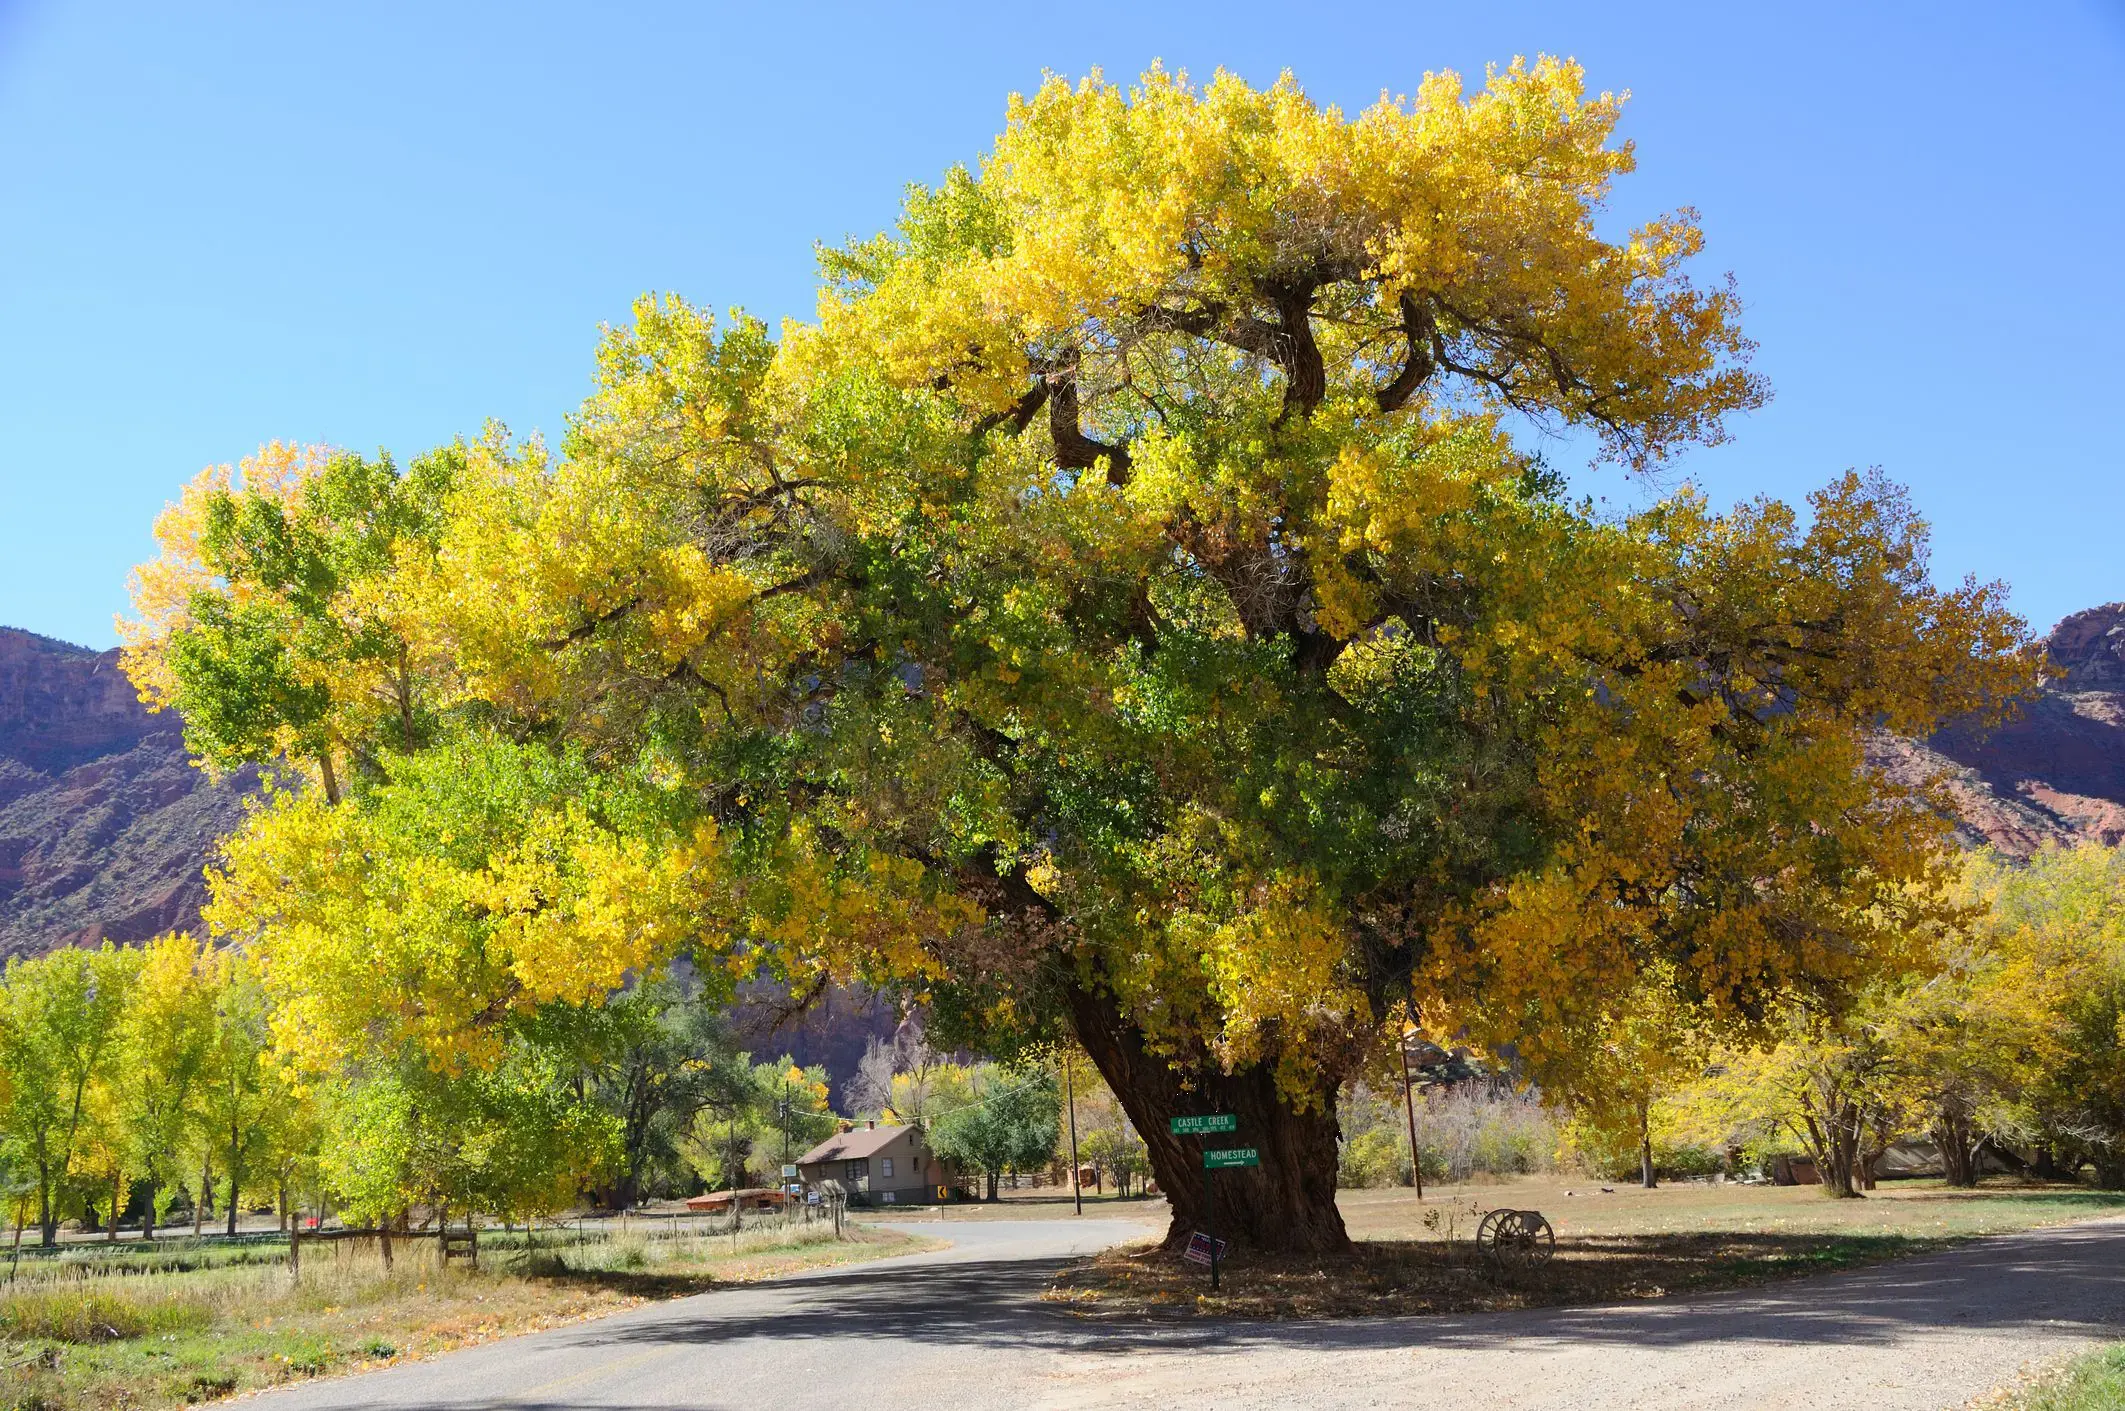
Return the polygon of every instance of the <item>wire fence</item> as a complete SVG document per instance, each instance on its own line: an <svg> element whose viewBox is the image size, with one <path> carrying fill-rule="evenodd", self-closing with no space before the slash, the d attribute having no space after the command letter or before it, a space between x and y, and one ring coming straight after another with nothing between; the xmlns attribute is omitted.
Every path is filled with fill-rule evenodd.
<svg viewBox="0 0 2125 1411"><path fill-rule="evenodd" d="M67 1240L49 1248L25 1241L0 1251L8 1283L20 1278L59 1279L279 1265L396 1263L401 1259L442 1265L461 1257L475 1263L482 1257L515 1263L618 1245L698 1244L724 1238L750 1245L831 1222L839 1229L840 1203L830 1200L812 1204L797 1200L780 1209L641 1211L546 1217L525 1221L475 1220L450 1226L402 1229L333 1226L293 1231L252 1231L119 1240Z"/></svg>

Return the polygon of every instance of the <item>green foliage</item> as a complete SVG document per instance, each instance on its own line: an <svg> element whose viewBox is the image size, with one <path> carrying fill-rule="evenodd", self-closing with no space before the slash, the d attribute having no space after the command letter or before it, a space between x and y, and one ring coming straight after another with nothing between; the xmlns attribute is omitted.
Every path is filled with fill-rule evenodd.
<svg viewBox="0 0 2125 1411"><path fill-rule="evenodd" d="M158 660L145 682L154 700L180 710L193 754L222 768L300 756L322 760L327 791L337 791L329 759L345 749L360 768L374 770L383 746L410 750L423 741L433 717L430 694L413 669L403 625L355 590L363 580L388 571L404 544L433 538L442 501L463 467L463 452L453 447L422 456L402 475L387 454L370 460L348 452L308 458L276 446L246 466L241 484L225 472L203 475L173 512L165 533L186 539L195 558L189 574L161 581L149 570L138 584L148 619L138 626L158 641Z"/></svg>
<svg viewBox="0 0 2125 1411"><path fill-rule="evenodd" d="M580 1050L592 1100L618 1119L619 1158L608 1185L607 1204L630 1207L651 1192L676 1194L687 1181L682 1148L699 1114L752 1101L753 1076L729 1042L718 1012L700 997L700 986L665 977L645 979L601 1006L566 1012L554 1028L572 1031L556 1035Z"/></svg>
<svg viewBox="0 0 2125 1411"><path fill-rule="evenodd" d="M835 1131L838 1124L828 1105L829 1082L820 1065L798 1066L789 1055L756 1065L742 1052L729 1063L728 1075L712 1099L701 1108L678 1148L693 1171L713 1188L779 1184L780 1168Z"/></svg>
<svg viewBox="0 0 2125 1411"><path fill-rule="evenodd" d="M99 1122L98 1086L110 1076L118 1060L120 1024L139 965L138 953L117 950L107 943L97 950L61 949L34 960L10 960L0 987L0 1135L15 1165L35 1181L42 1241L51 1245L62 1208L73 1195L85 1147Z"/></svg>
<svg viewBox="0 0 2125 1411"><path fill-rule="evenodd" d="M1008 1171L1025 1172L1043 1168L1053 1159L1061 1133L1059 1129L1060 1079L1047 1067L1005 1068L984 1063L971 1072L963 1100L935 1117L930 1132L930 1146L940 1158L968 1173L986 1176L989 1199L996 1199L999 1176Z"/></svg>
<svg viewBox="0 0 2125 1411"><path fill-rule="evenodd" d="M2114 1344L2076 1358L2006 1404L2006 1411L2112 1411L2125 1404L2125 1344Z"/></svg>
<svg viewBox="0 0 2125 1411"><path fill-rule="evenodd" d="M621 1161L619 1116L578 1094L574 1072L558 1054L519 1043L495 1067L439 1074L413 1055L390 1067L374 1066L322 1090L327 1115L322 1171L352 1220L379 1220L414 1206L521 1218L563 1207Z"/></svg>

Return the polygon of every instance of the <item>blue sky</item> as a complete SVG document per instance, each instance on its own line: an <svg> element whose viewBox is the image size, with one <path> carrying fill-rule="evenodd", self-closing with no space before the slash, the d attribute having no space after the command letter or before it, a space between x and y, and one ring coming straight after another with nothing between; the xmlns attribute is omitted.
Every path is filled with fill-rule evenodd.
<svg viewBox="0 0 2125 1411"><path fill-rule="evenodd" d="M112 4L0 0L0 622L103 647L156 511L194 471L277 437L411 453L499 418L518 431L555 430L586 389L596 329L648 289L782 317L811 308L811 245L886 225L903 185L980 154L999 125L1005 95L1050 71L1131 76L1156 58L1203 75L1220 64L1263 83L1288 66L1315 97L1357 107L1445 66L1472 75L1519 52L1576 55L1594 87L1632 90L1625 126L1642 164L1613 203L1618 223L1692 203L1710 235L1702 275L1736 274L1775 402L1677 470L1723 501L1763 493L1796 498L1848 466L1877 464L1911 485L1936 527L1936 574L2004 578L2039 629L2076 608L2125 597L2118 411L2125 398L2125 4L2108 0L2029 5L1781 6L1422 4L560 6ZM1650 493L1606 469L1581 482L1620 503Z"/></svg>

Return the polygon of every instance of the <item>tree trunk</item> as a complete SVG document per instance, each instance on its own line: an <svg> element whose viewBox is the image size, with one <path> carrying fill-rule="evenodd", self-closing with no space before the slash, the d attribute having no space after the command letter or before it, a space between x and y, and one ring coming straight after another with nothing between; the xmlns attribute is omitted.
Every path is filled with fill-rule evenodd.
<svg viewBox="0 0 2125 1411"><path fill-rule="evenodd" d="M193 1236L197 1237L202 1234L205 1211L211 1192L211 1157L203 1157L198 1196L194 1203Z"/></svg>
<svg viewBox="0 0 2125 1411"><path fill-rule="evenodd" d="M1315 1253L1344 1251L1351 1245L1335 1201L1338 1143L1334 1078L1323 1075L1309 1105L1302 1109L1279 1090L1272 1068L1261 1064L1227 1075L1210 1063L1184 1072L1148 1050L1144 1037L1108 997L1074 985L1069 994L1073 1026L1081 1043L1120 1100L1148 1150L1152 1170L1173 1211L1165 1247L1184 1247L1192 1233L1210 1228L1213 1212L1204 1205L1203 1149L1254 1147L1261 1165L1221 1170L1213 1176L1216 1236L1235 1244L1264 1250ZM1204 1138L1171 1135L1169 1122L1174 1116L1229 1112L1239 1119L1235 1133Z"/></svg>
<svg viewBox="0 0 2125 1411"><path fill-rule="evenodd" d="M1638 1108L1641 1166L1641 1183L1644 1189L1657 1189L1657 1180L1650 1143L1649 1124L1649 1104L1641 1099Z"/></svg>
<svg viewBox="0 0 2125 1411"><path fill-rule="evenodd" d="M1816 1165L1818 1177L1827 1192L1840 1198L1858 1197L1860 1193L1855 1187L1859 1135L1857 1111L1847 1102L1819 1115L1812 1113L1806 1115L1804 1128L1806 1141Z"/></svg>
<svg viewBox="0 0 2125 1411"><path fill-rule="evenodd" d="M48 1173L40 1172L40 1246L50 1249L56 1245L58 1224L52 1199L51 1182Z"/></svg>
<svg viewBox="0 0 2125 1411"><path fill-rule="evenodd" d="M996 1171L986 1172L986 1201L994 1202L999 1200L999 1183L1000 1173Z"/></svg>
<svg viewBox="0 0 2125 1411"><path fill-rule="evenodd" d="M107 1237L107 1241L114 1242L118 1239L118 1227L121 1210L123 1175L121 1170L114 1170L112 1179L111 1200L111 1215Z"/></svg>
<svg viewBox="0 0 2125 1411"><path fill-rule="evenodd" d="M1974 1188L1978 1183L1980 1173L1979 1158L1983 1138L1973 1136L1973 1125L1964 1113L1945 1108L1937 1114L1932 1133L1936 1144L1940 1151L1946 1183L1952 1187Z"/></svg>

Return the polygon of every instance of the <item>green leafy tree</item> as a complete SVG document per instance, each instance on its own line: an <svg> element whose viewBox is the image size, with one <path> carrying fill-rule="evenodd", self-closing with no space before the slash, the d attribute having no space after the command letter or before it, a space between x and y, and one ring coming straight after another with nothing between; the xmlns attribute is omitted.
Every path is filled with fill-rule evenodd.
<svg viewBox="0 0 2125 1411"><path fill-rule="evenodd" d="M142 949L139 979L120 1019L117 1037L121 1056L109 1076L132 1172L151 1187L144 1237L166 1220L172 1200L185 1186L192 1168L186 1160L202 1122L202 1099L217 1041L216 968L210 947L180 933L157 938Z"/></svg>
<svg viewBox="0 0 2125 1411"><path fill-rule="evenodd" d="M404 545L433 537L438 506L463 462L455 447L421 457L402 475L391 459L274 444L233 473L225 466L202 473L157 525L166 553L135 574L136 618L122 625L129 668L151 707L179 710L192 753L219 768L287 760L314 769L326 796L336 802L344 786L335 760L350 753L358 769L375 770L381 748L411 749L425 738L434 706L433 692L416 665L407 624L364 586L387 573Z"/></svg>
<svg viewBox="0 0 2125 1411"><path fill-rule="evenodd" d="M681 1145L704 1108L727 1106L734 1091L753 1096L751 1074L730 1044L718 1012L696 993L700 987L665 978L644 981L600 1008L581 1012L588 1032L590 1096L618 1122L620 1161L603 1199L615 1209L635 1206L649 1189L666 1189L676 1183L683 1156Z"/></svg>
<svg viewBox="0 0 2125 1411"><path fill-rule="evenodd" d="M934 1118L929 1144L940 1158L968 1173L985 1176L987 1200L996 1200L1002 1174L1041 1169L1053 1159L1059 1138L1060 1083L1054 1072L1044 1067L1009 1068L985 1064L973 1070L962 1101Z"/></svg>
<svg viewBox="0 0 2125 1411"><path fill-rule="evenodd" d="M199 1139L221 1176L226 1233L236 1233L248 1182L260 1168L271 1169L272 1133L276 1114L290 1099L270 1056L269 998L254 968L240 952L231 950L214 957L212 976L212 1028L199 1084Z"/></svg>
<svg viewBox="0 0 2125 1411"><path fill-rule="evenodd" d="M681 1149L694 1171L712 1187L733 1189L768 1182L776 1171L834 1132L839 1124L828 1103L829 1083L823 1066L800 1066L789 1056L756 1065L742 1053L731 1071L731 1077L699 1111Z"/></svg>
<svg viewBox="0 0 2125 1411"><path fill-rule="evenodd" d="M0 990L0 1074L4 1074L6 1101L0 1104L0 1132L25 1170L34 1175L41 1244L55 1245L58 1224L71 1197L96 1087L108 1078L119 1059L118 1032L138 965L138 953L118 950L107 943L97 950L61 949L34 960L10 960Z"/></svg>

